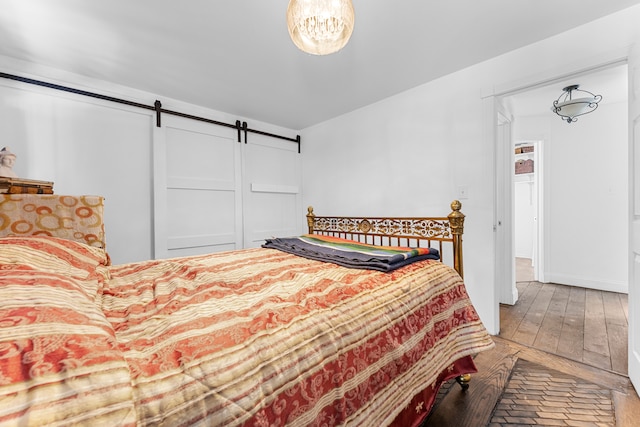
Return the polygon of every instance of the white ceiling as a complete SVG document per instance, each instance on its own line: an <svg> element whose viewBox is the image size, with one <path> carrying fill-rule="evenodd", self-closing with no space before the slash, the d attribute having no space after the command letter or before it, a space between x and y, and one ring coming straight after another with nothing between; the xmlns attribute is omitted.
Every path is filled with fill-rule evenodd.
<svg viewBox="0 0 640 427"><path fill-rule="evenodd" d="M302 53L290 41L286 27L286 0L0 0L0 54L143 90L162 97L173 98L250 119L258 120L294 129L302 129L427 82L447 74L639 3L640 0L355 0L356 21L354 33L348 45L336 54L320 57ZM563 86L559 84L550 100L556 99Z"/></svg>

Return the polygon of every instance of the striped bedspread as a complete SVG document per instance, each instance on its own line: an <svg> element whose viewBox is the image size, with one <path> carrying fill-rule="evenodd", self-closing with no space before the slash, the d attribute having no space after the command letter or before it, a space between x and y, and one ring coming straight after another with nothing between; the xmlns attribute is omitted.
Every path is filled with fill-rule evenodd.
<svg viewBox="0 0 640 427"><path fill-rule="evenodd" d="M432 248L414 248L379 246L366 244L331 236L327 236L307 234L297 237L267 239L263 247L276 249L315 260L330 262L340 265L353 268L370 269L382 271L391 271L414 262L425 259L439 259L439 250Z"/></svg>
<svg viewBox="0 0 640 427"><path fill-rule="evenodd" d="M416 425L426 416L441 380L476 370L469 356L494 346L471 304L459 275L438 261L423 260L388 273L347 268L270 249L258 248L200 256L108 266L100 250L77 243L41 238L35 244L28 239L0 240L0 424L61 425L217 426L334 425Z"/></svg>

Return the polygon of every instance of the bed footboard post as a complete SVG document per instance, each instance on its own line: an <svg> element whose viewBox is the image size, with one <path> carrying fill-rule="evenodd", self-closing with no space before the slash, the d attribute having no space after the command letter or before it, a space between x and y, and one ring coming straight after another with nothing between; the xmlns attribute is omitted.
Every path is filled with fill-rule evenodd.
<svg viewBox="0 0 640 427"><path fill-rule="evenodd" d="M455 199L451 204L452 211L448 216L452 234L453 234L453 244L454 248L453 252L454 262L454 267L461 277L463 277L463 267L462 236L464 228L464 223L465 215L460 212L461 206L461 202Z"/></svg>
<svg viewBox="0 0 640 427"><path fill-rule="evenodd" d="M456 382L460 385L463 391L465 391L469 388L469 384L471 380L471 375L469 374L463 374L455 378Z"/></svg>
<svg viewBox="0 0 640 427"><path fill-rule="evenodd" d="M308 209L308 213L306 215L307 219L308 231L309 235L314 233L314 227L315 215L313 211L313 207L309 205Z"/></svg>

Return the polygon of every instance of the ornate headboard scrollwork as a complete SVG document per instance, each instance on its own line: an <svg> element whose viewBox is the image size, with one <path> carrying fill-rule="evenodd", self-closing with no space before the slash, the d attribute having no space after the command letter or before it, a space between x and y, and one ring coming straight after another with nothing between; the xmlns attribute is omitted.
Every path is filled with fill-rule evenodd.
<svg viewBox="0 0 640 427"><path fill-rule="evenodd" d="M442 257L443 242L450 242L453 247L453 266L462 277L463 273L462 256L462 238L465 215L460 212L461 204L457 199L451 203L452 212L446 217L336 217L316 216L311 206L308 207L307 220L309 234L320 234L346 238L357 241L377 245L402 246L421 247L430 246L434 243L438 245Z"/></svg>

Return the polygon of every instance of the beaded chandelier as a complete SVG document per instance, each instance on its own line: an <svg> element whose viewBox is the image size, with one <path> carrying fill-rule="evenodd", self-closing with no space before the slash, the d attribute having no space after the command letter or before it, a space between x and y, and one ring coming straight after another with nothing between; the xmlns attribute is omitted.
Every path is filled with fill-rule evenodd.
<svg viewBox="0 0 640 427"><path fill-rule="evenodd" d="M354 10L351 0L290 0L287 12L287 23L290 36L295 45L304 52L316 55L326 55L339 51L347 44L354 28Z"/></svg>

